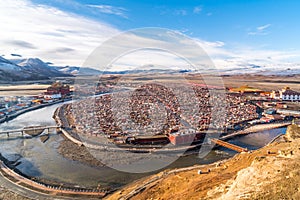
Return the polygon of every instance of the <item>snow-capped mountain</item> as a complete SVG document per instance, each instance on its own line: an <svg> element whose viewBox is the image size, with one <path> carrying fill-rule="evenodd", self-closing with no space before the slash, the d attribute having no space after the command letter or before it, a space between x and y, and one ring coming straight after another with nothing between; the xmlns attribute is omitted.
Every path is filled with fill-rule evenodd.
<svg viewBox="0 0 300 200"><path fill-rule="evenodd" d="M52 77L62 76L66 76L66 74L64 74L59 71L54 67L52 67L37 58L21 59L17 59L9 60L4 58L0 56L0 81L3 82L12 81L33 80L39 80L48 79Z"/></svg>
<svg viewBox="0 0 300 200"><path fill-rule="evenodd" d="M12 62L8 60L3 58L3 57L0 56L0 70L5 70L12 71L16 70L17 71L21 70L19 66L16 65Z"/></svg>
<svg viewBox="0 0 300 200"><path fill-rule="evenodd" d="M102 74L102 72L98 70L90 68L82 67L70 66L67 66L63 67L56 67L57 70L65 74L70 74L75 76L80 75L98 75Z"/></svg>
<svg viewBox="0 0 300 200"><path fill-rule="evenodd" d="M38 58L27 58L29 59L25 59L15 60L15 63L19 66L20 66L25 70L27 70L41 74L48 77L53 77L62 76L63 74L54 67L48 65Z"/></svg>
<svg viewBox="0 0 300 200"><path fill-rule="evenodd" d="M0 56L0 81L9 81L26 80L27 78L31 78L34 77L30 74L24 71L21 67L10 61Z"/></svg>
<svg viewBox="0 0 300 200"><path fill-rule="evenodd" d="M218 72L223 75L251 74L256 75L254 74L265 75L288 76L300 74L300 64L291 64L271 65L262 65L264 66L249 64L244 64L246 65L241 65L232 67L228 66L227 68L219 69Z"/></svg>
<svg viewBox="0 0 300 200"><path fill-rule="evenodd" d="M147 65L125 70L119 70L119 71L108 69L107 71L103 71L91 68L71 66L60 67L56 66L49 62L44 62L38 58L31 58L25 59L20 57L8 60L0 56L0 82L30 80L41 80L48 79L52 77L74 76L83 75L119 74L140 74L138 73L158 74L167 73L165 74L182 73L205 73L206 71L185 69L180 67L174 68L175 67L169 69L154 65ZM209 70L206 72L210 73L214 73L218 72L221 75L244 74L276 75L281 76L300 74L300 64L283 64L279 65L269 64L262 65L245 62L238 63L226 62L226 66L218 67L218 63L216 63L216 67Z"/></svg>

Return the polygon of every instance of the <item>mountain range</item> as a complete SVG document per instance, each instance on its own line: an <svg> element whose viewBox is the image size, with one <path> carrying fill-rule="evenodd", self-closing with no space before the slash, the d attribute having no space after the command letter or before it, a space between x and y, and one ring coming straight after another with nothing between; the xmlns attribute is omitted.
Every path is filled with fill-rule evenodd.
<svg viewBox="0 0 300 200"><path fill-rule="evenodd" d="M154 68L154 66L148 67L142 66L138 69L118 71L101 71L96 69L83 67L71 66L53 66L53 64L49 62L44 62L38 58L27 58L25 59L20 56L14 56L18 58L12 59L6 59L0 56L0 82L26 81L41 80L45 80L50 79L54 77L72 77L80 75L90 75L113 74L142 74L149 73L147 74L166 73L170 74L175 73L188 73L190 72L203 73L200 71L188 69L166 69ZM268 66L270 67L264 66L252 65L250 64L237 67L230 68L218 69L218 71L221 75L242 74L249 74L272 75L284 76L291 75L300 74L300 70L299 66L284 66L280 67Z"/></svg>
<svg viewBox="0 0 300 200"><path fill-rule="evenodd" d="M61 72L54 67L48 65L41 60L37 58L19 59L15 59L9 60L4 58L0 56L0 81L3 82L21 81L32 80L41 80L50 79L51 77L66 76L70 76L69 74L65 74Z"/></svg>
<svg viewBox="0 0 300 200"><path fill-rule="evenodd" d="M49 79L53 77L69 77L81 75L81 76L86 75L116 74L130 74L153 73L183 73L190 72L190 70L177 70L155 69L145 69L145 67L141 67L142 69L129 70L117 71L101 71L96 69L83 67L71 66L54 66L49 62L44 62L38 58L28 58L24 59L20 57L13 59L6 59L0 56L0 82L5 82L33 80L44 80Z"/></svg>

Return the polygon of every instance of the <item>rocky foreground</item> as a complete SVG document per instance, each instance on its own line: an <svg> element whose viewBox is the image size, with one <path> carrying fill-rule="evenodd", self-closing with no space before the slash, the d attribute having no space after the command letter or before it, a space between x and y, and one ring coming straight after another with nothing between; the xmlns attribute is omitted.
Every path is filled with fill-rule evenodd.
<svg viewBox="0 0 300 200"><path fill-rule="evenodd" d="M203 199L222 199L226 200L239 199L300 199L300 128L296 125L292 125L288 128L286 136L280 138L271 144L259 150L248 153L239 154L228 160L208 165L195 167L194 169L185 171L166 171L134 183L113 194L106 198L111 200L122 199L142 200L145 199ZM201 170L201 174L197 173Z"/></svg>
<svg viewBox="0 0 300 200"><path fill-rule="evenodd" d="M30 200L30 199L19 195L6 189L7 188L3 188L1 185L0 187L0 199L3 200Z"/></svg>

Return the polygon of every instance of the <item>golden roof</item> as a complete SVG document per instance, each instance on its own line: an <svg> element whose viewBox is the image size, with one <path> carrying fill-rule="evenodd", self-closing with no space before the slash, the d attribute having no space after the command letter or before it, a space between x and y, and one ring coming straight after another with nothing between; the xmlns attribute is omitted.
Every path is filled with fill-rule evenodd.
<svg viewBox="0 0 300 200"><path fill-rule="evenodd" d="M262 92L262 90L248 86L249 85L245 85L241 86L237 88L232 88L229 90L236 92Z"/></svg>

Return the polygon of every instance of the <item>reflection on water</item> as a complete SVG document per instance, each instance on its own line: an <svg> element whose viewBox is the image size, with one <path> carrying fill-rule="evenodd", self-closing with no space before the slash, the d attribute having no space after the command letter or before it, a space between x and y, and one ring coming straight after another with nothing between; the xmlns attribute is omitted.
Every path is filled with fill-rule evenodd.
<svg viewBox="0 0 300 200"><path fill-rule="evenodd" d="M16 133L7 138L5 134L0 136L0 151L4 157L16 164L16 168L26 175L38 177L65 183L70 183L88 187L93 186L97 186L99 183L103 186L107 186L118 187L149 174L133 174L121 172L105 167L90 167L81 163L63 158L57 151L57 149L63 139L61 135L53 134L52 133L48 141L43 144L39 137L34 137L20 138L20 133ZM59 105L55 105L26 113L6 123L0 124L0 130L20 129L25 126L38 125L56 125L52 117L54 111ZM184 156L169 166L167 167L170 168L190 166L194 164L204 164L214 162L221 159L227 158L235 153L234 152L220 147L219 150L210 152L205 158L200 159L195 155ZM266 144L273 138L280 133L285 132L285 129L275 129L277 130L267 131L260 133L252 134L229 141L238 145L252 149L256 149ZM222 153L223 150L228 153Z"/></svg>
<svg viewBox="0 0 300 200"><path fill-rule="evenodd" d="M272 139L279 135L280 134L285 134L286 130L286 128L277 128L279 129L275 129L263 131L259 133L255 133L241 137L235 139L234 142L235 142L242 145L240 146L253 146L255 150L258 147L264 146L268 144L270 141L270 139Z"/></svg>
<svg viewBox="0 0 300 200"><path fill-rule="evenodd" d="M235 139L228 140L229 143L235 144L242 147L246 148L250 150L254 150L262 147L266 145L273 139L277 136L283 134L285 134L286 130L286 127L282 127L284 128L279 128L275 129L262 131L263 132L254 133L247 135L246 135L239 137L233 138ZM231 150L229 150L222 147L218 148L221 150L223 150L229 152L234 152Z"/></svg>

